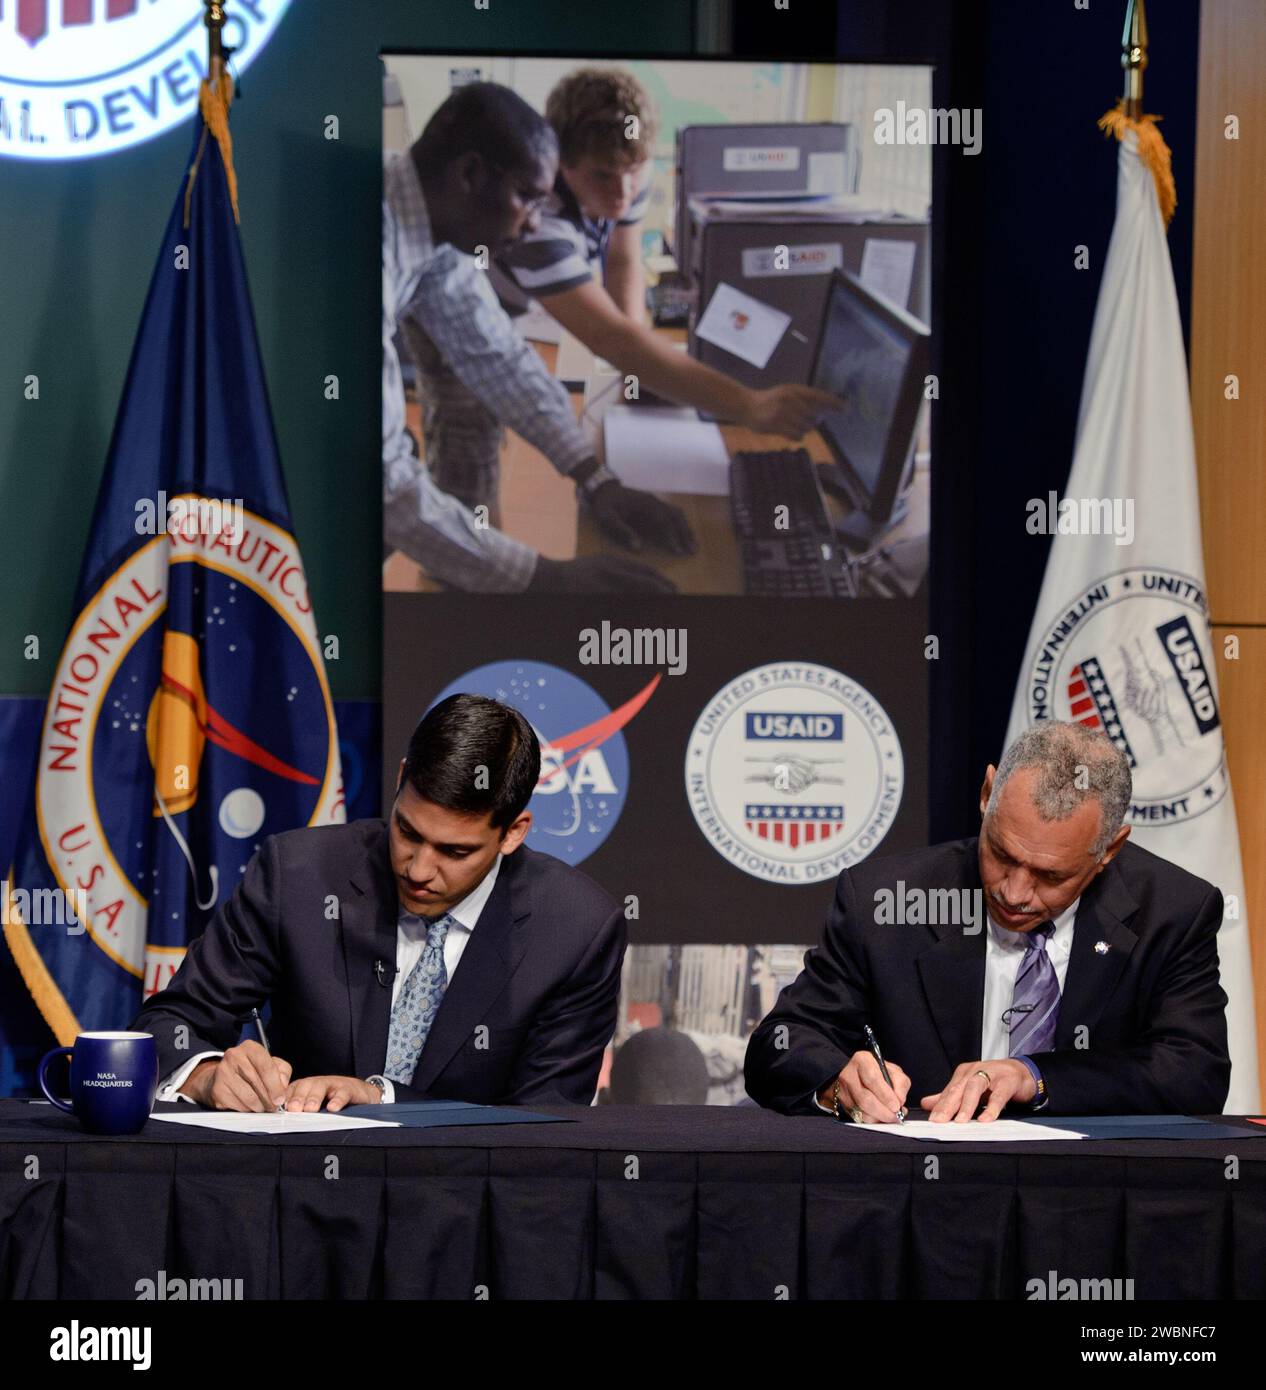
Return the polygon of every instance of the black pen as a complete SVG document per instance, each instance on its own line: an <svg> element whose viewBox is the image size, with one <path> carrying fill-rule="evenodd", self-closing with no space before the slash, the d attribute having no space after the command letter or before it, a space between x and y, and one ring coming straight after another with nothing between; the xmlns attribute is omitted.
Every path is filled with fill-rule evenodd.
<svg viewBox="0 0 1266 1390"><path fill-rule="evenodd" d="M271 1056L271 1050L262 1019L258 1008L252 1008L251 1017L257 1029L261 1043L267 1053ZM285 1104L276 1107L276 1113L285 1113Z"/></svg>
<svg viewBox="0 0 1266 1390"><path fill-rule="evenodd" d="M864 1030L869 1046L880 1067L882 1076L886 1084L895 1092L891 1077L885 1063L876 1037L870 1025L866 1023ZM896 1111L898 1123L903 1124L906 1113L905 1108L901 1107Z"/></svg>

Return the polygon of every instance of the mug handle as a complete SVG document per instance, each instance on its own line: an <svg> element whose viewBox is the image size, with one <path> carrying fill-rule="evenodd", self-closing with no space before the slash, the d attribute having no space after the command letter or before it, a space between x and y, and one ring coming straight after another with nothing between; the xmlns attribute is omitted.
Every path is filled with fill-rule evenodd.
<svg viewBox="0 0 1266 1390"><path fill-rule="evenodd" d="M38 1078L41 1089L50 1102L55 1106L68 1113L73 1113L73 1105L69 1102L61 1100L50 1091L46 1078L46 1074L49 1063L55 1058L64 1054L69 1056L73 1054L73 1047L59 1047L48 1052L42 1059L38 1068Z"/></svg>

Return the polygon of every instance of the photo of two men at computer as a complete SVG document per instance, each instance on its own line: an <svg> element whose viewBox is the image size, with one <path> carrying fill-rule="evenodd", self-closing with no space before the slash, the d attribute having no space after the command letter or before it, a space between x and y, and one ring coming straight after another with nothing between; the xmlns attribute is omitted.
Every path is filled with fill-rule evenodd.
<svg viewBox="0 0 1266 1390"><path fill-rule="evenodd" d="M930 261L931 159L929 147L885 147L868 138L876 102L927 104L929 71L810 64L392 56L384 59L383 348L384 589L396 591L695 594L822 598L921 597L927 575L932 374Z"/></svg>

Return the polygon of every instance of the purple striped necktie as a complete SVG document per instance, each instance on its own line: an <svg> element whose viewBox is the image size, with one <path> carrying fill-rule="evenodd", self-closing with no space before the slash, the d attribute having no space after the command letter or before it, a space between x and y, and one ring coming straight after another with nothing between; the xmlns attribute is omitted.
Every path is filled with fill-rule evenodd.
<svg viewBox="0 0 1266 1390"><path fill-rule="evenodd" d="M1011 1008L1008 1012L1010 1031L1009 1056L1031 1055L1053 1050L1060 1000L1058 979L1047 949L1048 941L1054 930L1054 923L1046 922L1030 931L1022 962L1015 983Z"/></svg>

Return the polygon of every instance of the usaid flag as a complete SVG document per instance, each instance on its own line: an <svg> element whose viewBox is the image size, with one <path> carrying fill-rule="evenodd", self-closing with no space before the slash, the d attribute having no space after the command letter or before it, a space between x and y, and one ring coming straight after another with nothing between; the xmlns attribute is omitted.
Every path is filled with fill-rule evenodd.
<svg viewBox="0 0 1266 1390"><path fill-rule="evenodd" d="M1193 430L1178 304L1154 175L1139 153L1140 130L1117 112L1103 119L1120 136L1118 203L1088 354L1073 462L1064 500L1030 503L1030 518L1055 535L1008 729L1008 743L1030 724L1047 719L1073 720L1104 734L1124 752L1133 771L1133 801L1127 817L1133 842L1212 882L1225 896L1225 912L1218 943L1232 1067L1227 1113L1254 1113L1259 1103L1252 979L1241 857L1218 704L1215 662L1204 580ZM1147 117L1140 133L1152 151L1164 147Z"/></svg>
<svg viewBox="0 0 1266 1390"><path fill-rule="evenodd" d="M186 179L182 177L143 312L81 568L74 615L48 696L35 781L4 900L5 937L37 1005L63 1046L82 1030L121 1028L178 967L187 944L230 895L264 836L295 827L345 819L336 729L321 648L289 514L221 146L198 121L186 226Z"/></svg>

